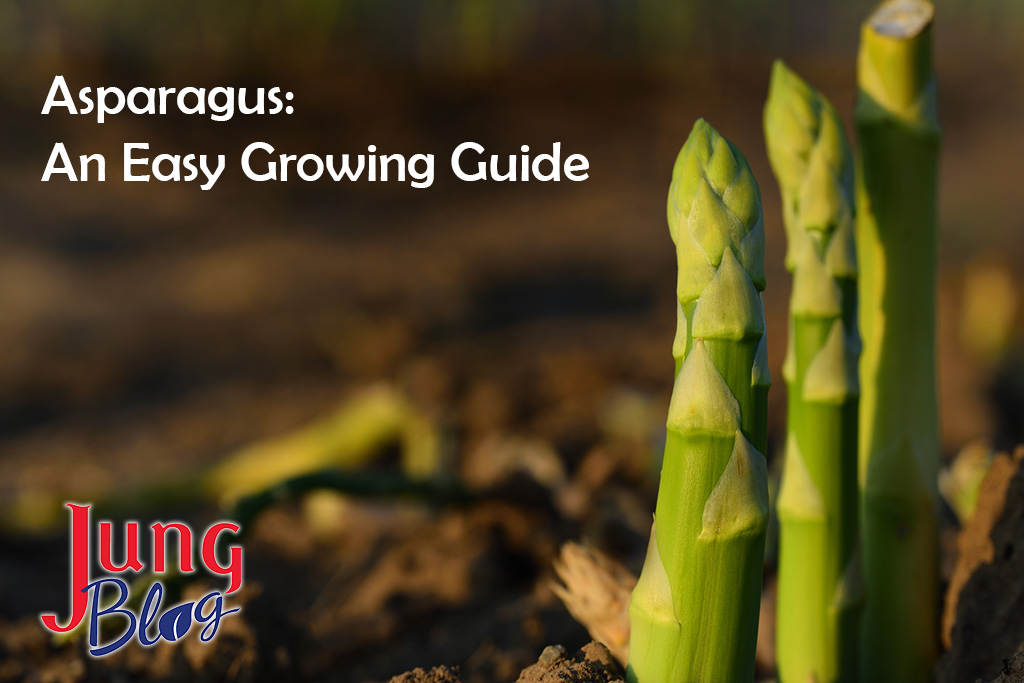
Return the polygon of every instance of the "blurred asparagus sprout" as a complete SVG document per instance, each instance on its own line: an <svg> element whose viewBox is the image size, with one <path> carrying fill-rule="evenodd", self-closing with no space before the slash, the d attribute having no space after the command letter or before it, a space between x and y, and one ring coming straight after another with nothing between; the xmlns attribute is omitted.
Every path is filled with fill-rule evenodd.
<svg viewBox="0 0 1024 683"><path fill-rule="evenodd" d="M973 263L967 269L964 277L959 334L961 345L980 360L991 363L997 361L1010 344L1019 303L1017 289L1012 273L1006 266L995 263Z"/></svg>
<svg viewBox="0 0 1024 683"><path fill-rule="evenodd" d="M931 39L934 8L927 0L891 0L880 5L862 26L858 66L859 93L855 115L859 140L857 250L859 269L859 320L862 337L859 470L862 504L863 572L866 596L861 632L861 679L875 683L922 683L931 679L937 653L938 607L937 483L940 453L936 371L937 172L939 139Z"/></svg>
<svg viewBox="0 0 1024 683"><path fill-rule="evenodd" d="M941 471L939 477L939 489L943 497L954 511L962 525L966 525L972 516L977 505L981 485L989 470L994 457L994 452L986 443L972 443L961 450L950 465Z"/></svg>
<svg viewBox="0 0 1024 683"><path fill-rule="evenodd" d="M72 492L59 493L26 488L1 510L0 526L15 532L39 532L61 523L61 501L68 495L95 499L99 509L109 516L134 516L141 509L207 498L230 508L244 497L294 490L303 492L323 488L364 495L381 495L392 489L433 495L433 488L419 484L438 477L446 467L440 425L393 386L380 382L356 392L330 416L280 436L259 440L231 454L205 471L186 473L179 478L159 482L107 498L99 488L82 484ZM380 482L357 471L389 448L398 449L401 472L378 477ZM315 474L327 470L326 485L317 487ZM343 470L349 470L352 481L347 481Z"/></svg>
<svg viewBox="0 0 1024 683"><path fill-rule="evenodd" d="M856 263L854 239L854 161L838 114L826 99L781 62L775 62L763 117L769 158L781 190L785 226L788 239L786 265L793 273L789 342L784 372L789 392L785 463L777 507L780 524L776 643L779 678L783 683L813 681L820 683L853 682L857 680L857 619L862 596L856 552L858 507L857 468L857 363L859 344L856 328Z"/></svg>
<svg viewBox="0 0 1024 683"><path fill-rule="evenodd" d="M638 683L686 683L696 681L749 681L753 679L768 508L768 497L765 458L767 393L770 382L766 359L764 316L760 293L765 288L763 220L758 186L742 153L703 120L698 120L677 158L668 200L668 223L678 256L678 326L673 348L677 372L668 418L664 461L647 557L629 605L631 627L627 679Z"/></svg>
<svg viewBox="0 0 1024 683"><path fill-rule="evenodd" d="M270 488L278 482L329 467L355 467L365 464L382 448L390 443L402 443L402 470L412 478L427 478L440 467L440 437L435 424L417 411L401 393L389 385L379 384L370 387L354 396L329 417L282 436L256 442L230 456L202 476L201 489L220 503L231 503L240 498Z"/></svg>

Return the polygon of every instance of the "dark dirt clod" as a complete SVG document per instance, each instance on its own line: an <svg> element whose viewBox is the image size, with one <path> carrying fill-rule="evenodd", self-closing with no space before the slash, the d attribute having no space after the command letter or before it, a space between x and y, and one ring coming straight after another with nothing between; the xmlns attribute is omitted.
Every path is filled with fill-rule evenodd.
<svg viewBox="0 0 1024 683"><path fill-rule="evenodd" d="M546 648L539 661L522 672L516 683L623 683L623 678L621 670L608 649L600 643L592 642L571 657L566 656L565 648L559 645ZM556 654L562 655L556 658Z"/></svg>
<svg viewBox="0 0 1024 683"><path fill-rule="evenodd" d="M389 683L462 683L458 675L458 669L441 666L427 671L421 668L417 668L412 671L406 673L392 678Z"/></svg>
<svg viewBox="0 0 1024 683"><path fill-rule="evenodd" d="M1010 659L1004 661L1003 668L998 678L990 683L1024 683L1024 644Z"/></svg>
<svg viewBox="0 0 1024 683"><path fill-rule="evenodd" d="M1019 580L1024 574L1024 552L1014 552L1012 548L1024 548L1024 447L1019 447L1013 456L1000 455L995 460L982 485L977 509L958 539L959 556L950 584L943 621L943 638L949 648L940 659L937 674L938 683L959 683L978 680L1018 681L1022 678L999 678L1001 664L1008 653L1016 651L1024 641L1024 584Z"/></svg>

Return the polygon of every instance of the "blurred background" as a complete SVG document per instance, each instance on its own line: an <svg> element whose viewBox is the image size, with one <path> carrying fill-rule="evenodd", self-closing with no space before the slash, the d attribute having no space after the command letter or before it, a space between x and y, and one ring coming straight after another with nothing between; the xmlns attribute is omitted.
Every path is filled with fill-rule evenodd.
<svg viewBox="0 0 1024 683"><path fill-rule="evenodd" d="M381 0L145 2L0 0L0 208L0 680L82 680L121 668L145 678L174 678L206 667L214 677L378 681L417 665L462 664L464 680L511 680L551 641L577 647L587 638L549 591L550 559L563 540L585 537L636 571L646 543L672 368L674 255L663 215L672 163L695 118L703 116L745 152L761 185L768 238L766 299L772 367L770 462L782 443L785 394L781 373L789 285L777 188L766 161L760 118L772 59L783 58L833 101L851 130L858 28L873 2L734 0ZM944 457L1004 449L1024 440L1024 338L1021 319L1024 201L1018 169L1024 145L1024 6L1016 0L938 0L935 38L943 143L941 178L940 376ZM92 663L74 646L49 645L36 624L40 610L66 610L66 500L106 501L110 514L206 523L236 501L293 474L282 461L352 468L370 478L343 482L346 494L295 495L257 515L246 541L250 596L236 650L207 662L185 650ZM99 125L92 116L39 115L56 73L71 86L279 87L295 93L292 116L116 116ZM437 156L438 182L421 191L400 183L253 183L237 167L242 149L258 139L289 153L430 152ZM503 155L554 143L590 159L590 179L582 183L461 183L447 170L450 151L467 139ZM228 168L211 192L193 183L122 183L119 159L124 142L150 142L152 153L226 153ZM109 160L107 183L38 182L57 140L73 155L102 152Z"/></svg>

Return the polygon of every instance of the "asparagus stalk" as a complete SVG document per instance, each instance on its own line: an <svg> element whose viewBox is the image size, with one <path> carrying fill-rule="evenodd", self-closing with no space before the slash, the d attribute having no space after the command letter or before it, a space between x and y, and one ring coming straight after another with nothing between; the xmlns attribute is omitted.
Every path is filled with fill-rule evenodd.
<svg viewBox="0 0 1024 683"><path fill-rule="evenodd" d="M936 197L939 138L931 47L932 5L925 0L892 0L881 5L863 26L858 61L859 94L855 113L859 139L857 246L860 271L859 319L862 336L859 470L862 504L863 570L867 598L862 625L861 675L863 681L913 683L930 680L937 652L938 606L936 490L940 451L937 402L935 342L936 314Z"/></svg>
<svg viewBox="0 0 1024 683"><path fill-rule="evenodd" d="M768 502L765 460L767 391L770 380L766 361L763 308L759 292L765 288L763 220L758 186L742 153L703 120L698 120L676 161L668 201L669 229L677 250L679 323L673 348L677 372L667 423L665 455L647 558L630 602L631 631L627 680L641 683L748 683L753 679Z"/></svg>
<svg viewBox="0 0 1024 683"><path fill-rule="evenodd" d="M854 683L857 679L857 634L861 591L856 557L858 505L857 468L857 359L859 342L856 330L856 264L854 238L854 173L852 156L839 118L829 101L779 61L774 64L764 116L764 127L769 158L781 191L787 237L787 266L793 273L793 290L790 305L790 335L784 372L788 390L788 428L783 476L777 506L780 523L776 644L778 673L780 683Z"/></svg>

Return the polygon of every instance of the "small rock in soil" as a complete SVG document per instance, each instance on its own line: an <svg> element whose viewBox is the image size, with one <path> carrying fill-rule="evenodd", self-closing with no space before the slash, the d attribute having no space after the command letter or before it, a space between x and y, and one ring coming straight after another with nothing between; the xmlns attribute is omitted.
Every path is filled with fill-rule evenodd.
<svg viewBox="0 0 1024 683"><path fill-rule="evenodd" d="M524 670L516 683L623 683L623 673L609 650L602 643L592 642L571 657L567 656L565 648L559 645L546 648L537 663Z"/></svg>
<svg viewBox="0 0 1024 683"><path fill-rule="evenodd" d="M406 673L392 678L389 683L461 683L457 670L448 667L440 666L427 671L421 668L417 668L412 671Z"/></svg>
<svg viewBox="0 0 1024 683"><path fill-rule="evenodd" d="M553 645L545 648L538 661L538 664L545 668L549 668L563 659L567 653L563 645Z"/></svg>

